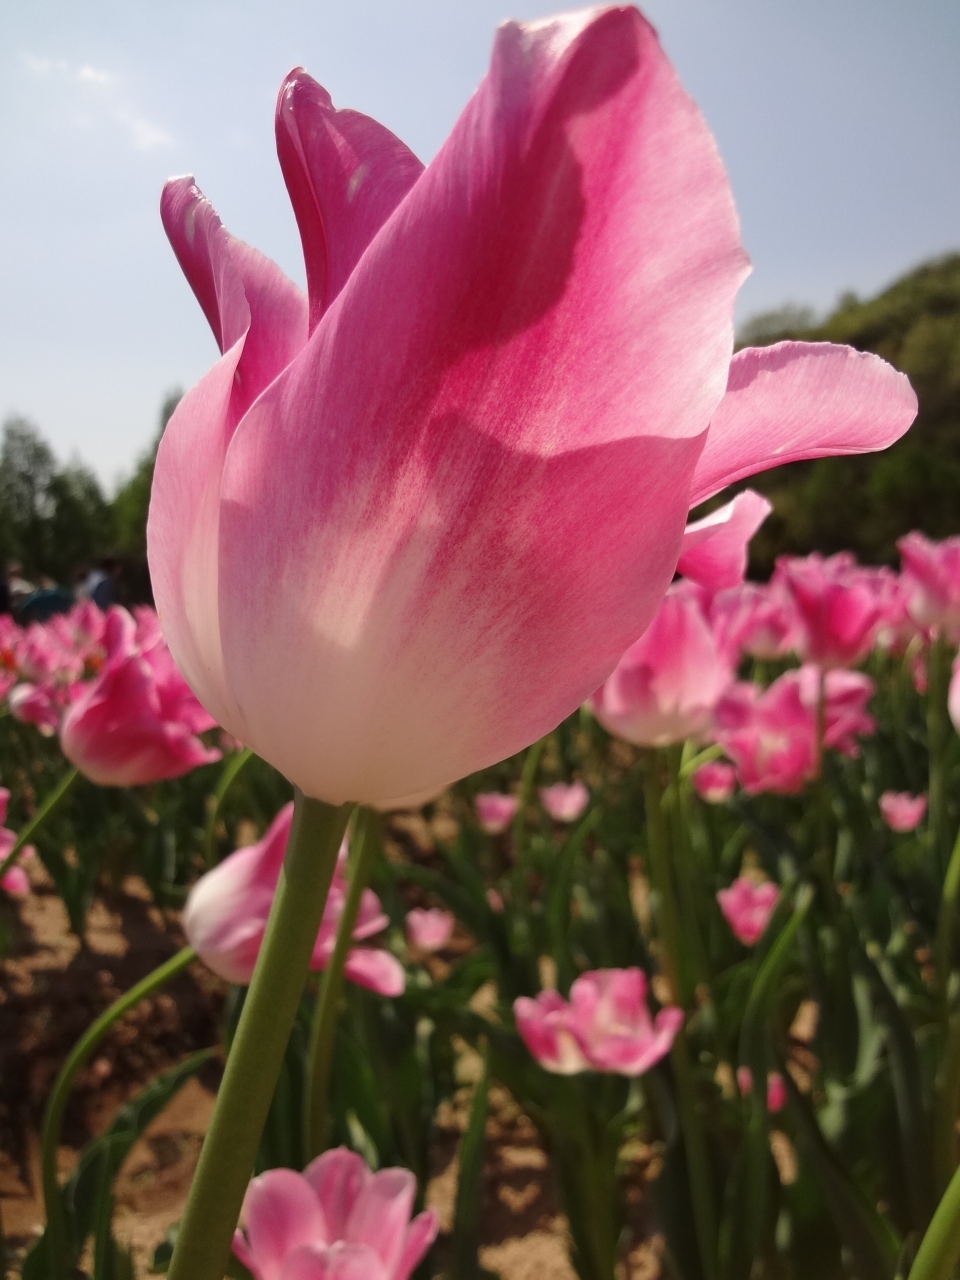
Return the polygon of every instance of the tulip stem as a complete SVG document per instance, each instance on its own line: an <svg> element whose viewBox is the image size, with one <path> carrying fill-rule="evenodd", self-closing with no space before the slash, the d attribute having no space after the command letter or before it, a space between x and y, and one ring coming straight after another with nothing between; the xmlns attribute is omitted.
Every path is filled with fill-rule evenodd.
<svg viewBox="0 0 960 1280"><path fill-rule="evenodd" d="M932 1220L922 1240L907 1280L953 1280L954 1270L960 1257L960 1168L954 1174L939 1204Z"/></svg>
<svg viewBox="0 0 960 1280"><path fill-rule="evenodd" d="M359 811L353 835L349 865L349 884L338 926L334 949L323 974L313 1016L307 1064L307 1089L305 1102L306 1146L310 1160L327 1148L329 1125L329 1091L334 1040L344 977L344 969L363 893L369 881L374 861L382 845L382 818L375 810L364 808Z"/></svg>
<svg viewBox="0 0 960 1280"><path fill-rule="evenodd" d="M932 643L928 657L927 730L929 761L929 807L928 828L938 871L945 873L947 839L946 832L945 761L947 733L947 668L950 653L939 635Z"/></svg>
<svg viewBox="0 0 960 1280"><path fill-rule="evenodd" d="M696 1096L696 1088L685 1026L681 1026L674 1040L671 1054L689 1182L695 1229L703 1280L717 1280L716 1259L718 1228L708 1153ZM678 914L663 807L663 789L657 752L650 748L643 753L644 792L651 878L658 895L659 961L673 1001L686 1009L689 994L681 984L681 956Z"/></svg>
<svg viewBox="0 0 960 1280"><path fill-rule="evenodd" d="M298 789L284 864L254 974L230 1051L211 1123L200 1154L167 1280L222 1280L230 1255L231 1243L308 971L351 805L336 807L304 797Z"/></svg>
<svg viewBox="0 0 960 1280"><path fill-rule="evenodd" d="M243 748L228 760L222 771L213 796L214 802L207 820L204 841L204 864L208 870L216 866L215 830L226 796L230 788L254 754L250 748Z"/></svg>
<svg viewBox="0 0 960 1280"><path fill-rule="evenodd" d="M110 1028L126 1013L186 968L195 957L195 951L187 945L121 996L89 1027L71 1051L56 1080L45 1111L41 1141L42 1186L47 1224L48 1258L51 1276L56 1280L67 1280L73 1273L67 1247L66 1232L58 1177L57 1158L63 1119L71 1088L78 1073Z"/></svg>
<svg viewBox="0 0 960 1280"><path fill-rule="evenodd" d="M33 816L21 830L12 848L0 864L0 880L14 865L24 847L49 814L66 794L79 776L79 771L75 768L68 771L49 795L44 800Z"/></svg>

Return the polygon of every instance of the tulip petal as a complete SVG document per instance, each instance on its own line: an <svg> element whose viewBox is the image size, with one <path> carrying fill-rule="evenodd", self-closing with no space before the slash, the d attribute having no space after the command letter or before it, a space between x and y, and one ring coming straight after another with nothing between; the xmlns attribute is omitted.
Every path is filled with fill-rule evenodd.
<svg viewBox="0 0 960 1280"><path fill-rule="evenodd" d="M714 592L743 582L747 566L749 541L772 510L772 505L764 496L747 489L725 505L699 521L686 525L683 546L677 567L679 573Z"/></svg>
<svg viewBox="0 0 960 1280"><path fill-rule="evenodd" d="M344 968L345 976L354 983L384 996L395 997L404 991L406 979L402 965L392 954L382 949L366 948L352 948L346 958Z"/></svg>
<svg viewBox="0 0 960 1280"><path fill-rule="evenodd" d="M343 1147L339 1147L325 1152L310 1163L303 1172L303 1176L312 1188L319 1201L329 1228L331 1240L342 1239L345 1234L347 1222L358 1198L373 1176L363 1159L357 1154Z"/></svg>
<svg viewBox="0 0 960 1280"><path fill-rule="evenodd" d="M369 1180L358 1197L348 1218L344 1238L347 1243L366 1244L373 1248L382 1260L387 1274L391 1275L403 1252L416 1192L416 1177L408 1169L388 1168L375 1173Z"/></svg>
<svg viewBox="0 0 960 1280"><path fill-rule="evenodd" d="M329 93L301 68L294 68L281 86L276 112L276 133L278 156L299 227L306 265L311 331L345 283L368 244L421 173L424 166L405 145L380 123L356 111L334 109Z"/></svg>
<svg viewBox="0 0 960 1280"><path fill-rule="evenodd" d="M263 1173L249 1184L244 1204L244 1217L248 1256L253 1260L261 1280L279 1280L285 1255L300 1244L325 1243L330 1237L322 1209L314 1190L304 1176L290 1169L276 1168Z"/></svg>
<svg viewBox="0 0 960 1280"><path fill-rule="evenodd" d="M406 1232L401 1253L393 1271L392 1280L407 1280L413 1270L421 1261L436 1238L439 1228L439 1217L436 1210L430 1207L413 1219Z"/></svg>
<svg viewBox="0 0 960 1280"><path fill-rule="evenodd" d="M691 499L692 507L741 478L791 461L885 449L902 436L916 417L918 403L908 379L876 355L829 343L783 342L766 348L747 348L733 356L726 393L710 425L708 437L696 469Z"/></svg>
<svg viewBox="0 0 960 1280"><path fill-rule="evenodd" d="M167 182L161 200L161 215L167 235L225 355L179 403L160 441L149 510L147 536L152 585L168 643L178 666L206 709L223 724L235 702L222 675L216 582L220 484L227 444L242 413L303 346L307 336L307 301L273 262L227 233L210 204L188 176Z"/></svg>
<svg viewBox="0 0 960 1280"><path fill-rule="evenodd" d="M731 304L746 265L727 182L708 131L639 13L627 7L501 27L490 72L441 151L378 233L302 354L246 415L230 445L222 488L220 609L229 680L244 704L224 725L312 795L380 804L445 783L510 754L549 730L595 689L649 620L677 562L689 479L726 379L731 343Z"/></svg>

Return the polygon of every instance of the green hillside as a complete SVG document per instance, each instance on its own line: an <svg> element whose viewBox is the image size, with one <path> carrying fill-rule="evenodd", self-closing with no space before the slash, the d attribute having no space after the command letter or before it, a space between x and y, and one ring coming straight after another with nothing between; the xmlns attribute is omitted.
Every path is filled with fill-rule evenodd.
<svg viewBox="0 0 960 1280"><path fill-rule="evenodd" d="M832 458L782 467L748 481L770 497L776 509L754 541L753 571L765 576L780 552L834 551L849 548L867 562L894 560L896 538L915 527L936 538L960 532L960 253L917 267L870 301L847 297L824 323L809 327L810 316L797 307L761 316L744 326L740 345L772 343L787 338L844 343L878 353L908 375L921 401L919 418L905 438L883 454L852 458Z"/></svg>

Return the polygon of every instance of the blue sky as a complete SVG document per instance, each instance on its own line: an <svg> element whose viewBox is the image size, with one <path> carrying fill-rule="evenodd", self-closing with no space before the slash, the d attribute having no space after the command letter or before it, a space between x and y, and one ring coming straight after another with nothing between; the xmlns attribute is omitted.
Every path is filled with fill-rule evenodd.
<svg viewBox="0 0 960 1280"><path fill-rule="evenodd" d="M212 338L164 240L156 211L160 186L167 175L192 171L231 229L276 258L295 278L302 279L298 240L272 146L273 101L285 70L300 62L329 88L336 102L374 114L429 160L485 69L494 28L503 17L539 17L558 6L527 0L172 0L34 0L0 7L0 415L17 411L34 419L63 458L78 454L111 486L154 435L159 404L167 389L195 381L216 355ZM713 129L729 170L755 272L741 293L740 317L793 300L827 310L841 290L870 293L922 259L960 246L960 3L949 0L651 0L644 8Z"/></svg>

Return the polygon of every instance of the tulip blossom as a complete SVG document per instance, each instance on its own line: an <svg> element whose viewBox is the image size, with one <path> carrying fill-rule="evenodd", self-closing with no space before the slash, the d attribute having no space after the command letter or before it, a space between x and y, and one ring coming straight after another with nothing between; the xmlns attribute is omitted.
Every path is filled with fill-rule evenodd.
<svg viewBox="0 0 960 1280"><path fill-rule="evenodd" d="M736 766L738 779L748 795L762 792L797 793L815 776L817 765L817 728L821 675L819 669L809 666L783 674L765 690L754 684L741 681L731 687L717 705L713 736ZM873 693L873 682L860 672L828 671L824 678L824 746L854 757L858 751L857 736L873 732L876 724L865 708Z"/></svg>
<svg viewBox="0 0 960 1280"><path fill-rule="evenodd" d="M37 684L23 682L16 685L8 692L8 705L14 718L38 728L43 735L49 737L57 733L65 708L73 697L79 696L83 686L75 684L68 688L51 683Z"/></svg>
<svg viewBox="0 0 960 1280"><path fill-rule="evenodd" d="M243 1228L234 1234L233 1251L256 1280L406 1280L425 1255L437 1234L440 1220L432 1207L410 1220L416 1194L416 1176L405 1168L387 1168L372 1173L360 1156L342 1147L326 1151L299 1173L287 1168L272 1168L251 1181L244 1201Z"/></svg>
<svg viewBox="0 0 960 1280"><path fill-rule="evenodd" d="M745 582L736 587L717 593L709 602L708 615L719 649L733 667L738 666L742 653L763 661L780 658L794 649L797 643L799 621L792 598L779 582L761 584Z"/></svg>
<svg viewBox="0 0 960 1280"><path fill-rule="evenodd" d="M899 540L897 545L901 555L903 588L910 614L917 626L929 632L941 635L951 644L960 643L960 537L951 537L937 543L915 530Z"/></svg>
<svg viewBox="0 0 960 1280"><path fill-rule="evenodd" d="M927 796L923 794L915 796L905 792L886 791L879 797L879 807L882 818L888 827L897 833L905 833L915 830L922 820L927 810Z"/></svg>
<svg viewBox="0 0 960 1280"><path fill-rule="evenodd" d="M259 843L236 850L197 881L189 895L183 912L183 928L190 943L210 968L229 982L246 984L250 981L266 928L267 919L280 876L293 816L292 802L282 808ZM392 954L380 948L352 947L348 952L343 972L349 980L383 995L397 996L406 985L402 967ZM346 841L339 857L311 960L313 971L325 968L334 950L337 931L347 892ZM390 923L375 892L364 889L352 935L354 941L362 941L382 931Z"/></svg>
<svg viewBox="0 0 960 1280"><path fill-rule="evenodd" d="M223 355L180 404L162 435L147 526L151 579L171 651L195 692L217 721L314 798L382 805L439 788L535 742L600 686L650 621L678 563L688 510L745 475L798 458L885 448L905 431L917 409L908 381L875 356L825 344L790 343L732 354L734 297L747 269L730 192L713 140L642 16L621 6L500 27L489 72L427 169L386 128L355 112L335 109L327 92L298 68L282 84L275 120L279 158L304 245L306 296L268 259L229 235L190 177L170 181L161 200L163 224Z"/></svg>
<svg viewBox="0 0 960 1280"><path fill-rule="evenodd" d="M540 798L544 808L550 817L560 823L571 823L577 821L585 811L589 803L590 795L588 790L582 782L577 781L571 784L557 783L540 789Z"/></svg>
<svg viewBox="0 0 960 1280"><path fill-rule="evenodd" d="M732 669L720 653L696 593L681 583L671 588L646 632L623 656L615 671L594 695L590 703L599 722L614 735L641 746L664 746L704 734L712 725L715 705L732 681Z"/></svg>
<svg viewBox="0 0 960 1280"><path fill-rule="evenodd" d="M679 573L703 586L712 593L721 589L733 587L742 582L746 571L750 540L773 509L768 500L752 490L746 490L738 495L728 504L695 523L688 524L684 536L683 546L677 567Z"/></svg>
<svg viewBox="0 0 960 1280"><path fill-rule="evenodd" d="M405 924L408 943L422 951L437 951L442 949L450 942L456 921L451 913L439 908L422 909L414 908L407 913Z"/></svg>
<svg viewBox="0 0 960 1280"><path fill-rule="evenodd" d="M692 785L702 799L711 805L726 802L734 793L736 782L736 771L734 766L722 761L712 761L702 765L691 774Z"/></svg>
<svg viewBox="0 0 960 1280"><path fill-rule="evenodd" d="M215 723L195 699L176 667L156 625L147 628L123 609L114 606L108 613L104 636L106 658L98 677L79 692L67 711L61 730L61 746L66 758L95 783L108 786L138 785L181 776L199 765L219 760L221 752L205 747L196 734L213 727Z"/></svg>
<svg viewBox="0 0 960 1280"><path fill-rule="evenodd" d="M879 571L858 566L851 554L845 552L826 558L814 553L804 558L779 557L774 579L783 584L791 595L801 622L799 651L804 660L829 668L851 666L861 661L869 652L885 617L884 599L877 580Z"/></svg>
<svg viewBox="0 0 960 1280"><path fill-rule="evenodd" d="M571 986L569 1002L554 991L543 991L534 999L519 996L513 1004L517 1028L531 1053L544 1068L558 1074L572 1074L589 1069L638 1077L668 1053L684 1017L682 1010L673 1006L663 1007L652 1020L647 1002L647 981L642 969L595 970L581 975Z"/></svg>
<svg viewBox="0 0 960 1280"><path fill-rule="evenodd" d="M779 896L778 885L768 881L757 883L742 875L728 888L718 891L717 899L724 916L738 940L749 947L755 945L764 933Z"/></svg>
<svg viewBox="0 0 960 1280"><path fill-rule="evenodd" d="M495 835L500 834L508 828L516 813L519 801L514 795L492 793L480 793L475 796L475 805L480 826L488 834Z"/></svg>
<svg viewBox="0 0 960 1280"><path fill-rule="evenodd" d="M11 897L25 897L30 889L29 877L19 862L10 867L0 880L0 887ZM5 821L10 794L9 789L0 787L0 863L10 854L17 840L17 833L2 825ZM19 855L20 862L35 856L35 847L28 845L23 847Z"/></svg>

